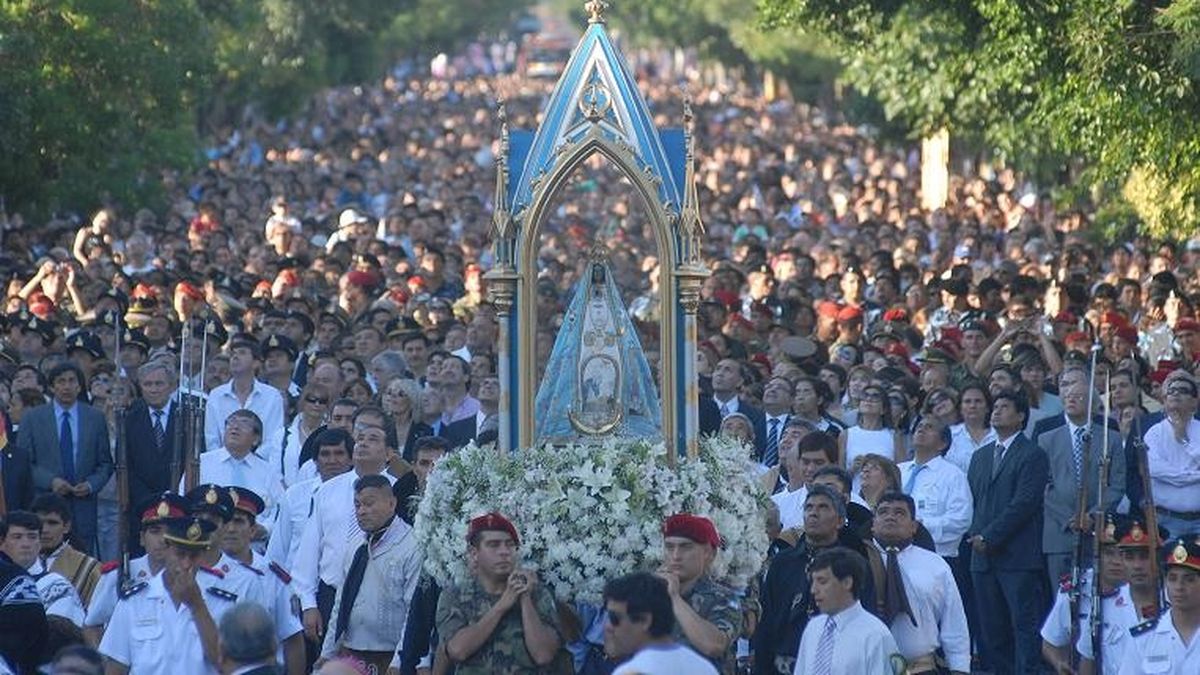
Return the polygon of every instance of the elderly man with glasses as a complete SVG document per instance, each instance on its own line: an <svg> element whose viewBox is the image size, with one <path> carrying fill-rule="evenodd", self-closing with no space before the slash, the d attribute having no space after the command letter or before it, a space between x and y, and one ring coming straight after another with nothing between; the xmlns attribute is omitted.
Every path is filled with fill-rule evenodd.
<svg viewBox="0 0 1200 675"><path fill-rule="evenodd" d="M1169 375L1163 383L1165 418L1150 427L1144 435L1152 492L1160 526L1164 527L1172 538L1176 538L1200 534L1200 421L1195 419L1198 401L1198 387L1195 378L1185 371L1177 370Z"/></svg>

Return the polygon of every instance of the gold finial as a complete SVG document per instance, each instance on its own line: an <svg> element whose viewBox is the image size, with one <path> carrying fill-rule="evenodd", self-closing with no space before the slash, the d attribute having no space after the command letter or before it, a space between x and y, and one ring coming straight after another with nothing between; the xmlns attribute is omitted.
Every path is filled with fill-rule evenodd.
<svg viewBox="0 0 1200 675"><path fill-rule="evenodd" d="M584 5L584 9L589 15L589 24L605 23L604 13L609 7L609 3L605 0L588 0Z"/></svg>

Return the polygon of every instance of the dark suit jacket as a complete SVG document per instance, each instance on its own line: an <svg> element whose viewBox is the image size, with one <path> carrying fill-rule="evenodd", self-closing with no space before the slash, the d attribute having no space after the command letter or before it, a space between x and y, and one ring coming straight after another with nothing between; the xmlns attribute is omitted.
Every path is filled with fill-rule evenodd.
<svg viewBox="0 0 1200 675"><path fill-rule="evenodd" d="M156 447L150 410L145 400L138 399L132 403L125 415L125 438L129 475L130 505L135 506L144 499L173 488L169 475L171 458L178 440L174 434L179 415L178 406L172 405L166 421L164 447Z"/></svg>
<svg viewBox="0 0 1200 675"><path fill-rule="evenodd" d="M766 427L765 416L762 410L751 405L745 398L739 397L737 412L744 415L750 420L755 436L755 446L756 456L760 458L765 448L766 438ZM710 396L708 400L717 408L717 418L718 430L721 421L720 410ZM700 410L703 411L703 405Z"/></svg>
<svg viewBox="0 0 1200 675"><path fill-rule="evenodd" d="M449 443L452 450L465 446L476 437L476 416L472 415L450 424L442 424L439 431L438 435L446 439Z"/></svg>
<svg viewBox="0 0 1200 675"><path fill-rule="evenodd" d="M1022 434L1018 432L1005 453L997 474L993 476L995 443L989 444L973 454L969 468L968 477L973 497L974 513L970 535L982 535L987 545L986 553L972 555L971 568L972 572L1038 570L1043 568L1042 537L1044 499L1048 478L1048 460L1045 452Z"/></svg>
<svg viewBox="0 0 1200 675"><path fill-rule="evenodd" d="M113 465L109 435L105 418L99 410L80 402L78 418L78 445L75 449L75 482L86 481L91 487L91 494L86 498L70 498L73 514L73 529L83 543L85 552L93 552L97 524L97 509L96 496L112 475ZM54 404L48 403L29 410L23 415L18 442L19 447L27 452L31 460L33 482L37 492L49 492L53 478L62 477L62 470L58 438L59 424L55 417Z"/></svg>
<svg viewBox="0 0 1200 675"><path fill-rule="evenodd" d="M0 469L3 473L5 505L8 511L27 509L32 501L33 497L33 484L30 459L26 451L21 448L14 442L10 442L6 448L0 452Z"/></svg>

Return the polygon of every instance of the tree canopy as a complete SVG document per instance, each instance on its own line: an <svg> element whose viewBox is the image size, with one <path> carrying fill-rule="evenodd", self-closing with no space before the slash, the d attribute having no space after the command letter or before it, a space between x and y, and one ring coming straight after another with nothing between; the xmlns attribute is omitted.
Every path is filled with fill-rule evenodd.
<svg viewBox="0 0 1200 675"><path fill-rule="evenodd" d="M1200 101L1195 82L1200 70L1200 0L1141 2L1128 0L759 0L759 19L766 28L813 31L834 43L845 65L845 81L880 100L888 116L903 121L916 136L946 127L952 134L974 138L1015 165L1038 175L1067 175L1067 166L1081 167L1073 183L1108 208L1132 207L1148 234L1185 237L1200 229Z"/></svg>
<svg viewBox="0 0 1200 675"><path fill-rule="evenodd" d="M285 116L321 87L361 81L379 76L394 58L446 50L487 30L503 32L510 17L530 0L9 0L0 4L0 189L7 206L49 212L65 205L76 208L94 205L98 198L145 201L159 186L155 169L184 166L197 160L200 134L252 103L269 116Z"/></svg>

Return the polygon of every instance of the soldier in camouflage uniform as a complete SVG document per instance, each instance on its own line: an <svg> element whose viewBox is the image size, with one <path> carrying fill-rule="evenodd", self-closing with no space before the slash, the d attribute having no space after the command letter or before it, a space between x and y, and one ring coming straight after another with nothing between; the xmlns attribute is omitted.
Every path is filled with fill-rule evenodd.
<svg viewBox="0 0 1200 675"><path fill-rule="evenodd" d="M447 587L439 597L436 616L437 631L445 645L439 651L438 658L448 657L454 665L456 675L498 675L539 674L570 675L571 663L558 625L555 603L550 590L536 584L536 573L515 567L515 561L519 540L514 525L501 515L493 513L473 519L468 530L468 553L475 576L466 585Z"/></svg>
<svg viewBox="0 0 1200 675"><path fill-rule="evenodd" d="M711 661L723 675L734 675L736 668L734 646L742 630L743 616L740 598L737 592L712 580L708 573L720 544L720 538L712 522L706 518L687 514L678 514L667 518L663 525L664 543L663 565L657 574L666 580L676 619L673 639L690 647Z"/></svg>

